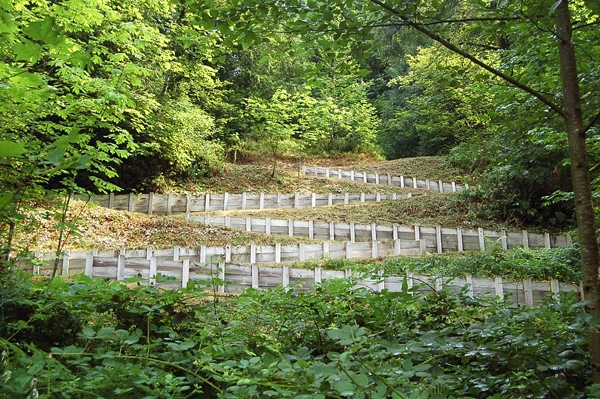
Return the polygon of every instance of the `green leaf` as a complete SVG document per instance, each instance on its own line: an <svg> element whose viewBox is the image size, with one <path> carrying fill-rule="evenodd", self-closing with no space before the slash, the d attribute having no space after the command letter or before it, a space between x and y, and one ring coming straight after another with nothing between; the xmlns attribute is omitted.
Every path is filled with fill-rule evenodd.
<svg viewBox="0 0 600 399"><path fill-rule="evenodd" d="M94 329L93 329L89 327L84 327L82 330L83 335L87 338L91 338L94 337L95 333Z"/></svg>
<svg viewBox="0 0 600 399"><path fill-rule="evenodd" d="M2 209L11 202L14 196L14 193L3 193L5 194L0 194L0 209Z"/></svg>
<svg viewBox="0 0 600 399"><path fill-rule="evenodd" d="M64 37L59 35L58 30L56 26L56 22L55 18L51 17L46 17L44 20L31 22L23 31L32 39L42 41L47 44L56 45L60 43L64 40Z"/></svg>
<svg viewBox="0 0 600 399"><path fill-rule="evenodd" d="M64 159L64 156L66 151L65 147L61 146L57 147L46 156L45 160L49 163L54 165L58 165L62 163Z"/></svg>
<svg viewBox="0 0 600 399"><path fill-rule="evenodd" d="M354 380L358 386L362 387L363 388L369 385L369 378L367 375L361 374L354 379Z"/></svg>
<svg viewBox="0 0 600 399"><path fill-rule="evenodd" d="M6 141L0 141L0 157L19 157L23 155L24 151L24 143L20 142Z"/></svg>
<svg viewBox="0 0 600 399"><path fill-rule="evenodd" d="M99 338L105 338L111 335L114 330L114 328L110 327L105 327L98 331L98 332L96 336Z"/></svg>
<svg viewBox="0 0 600 399"><path fill-rule="evenodd" d="M41 54L42 48L39 44L32 42L28 40L25 40L24 43L18 43L13 46L13 51L15 52L17 60L27 61L32 63L36 63L41 58Z"/></svg>

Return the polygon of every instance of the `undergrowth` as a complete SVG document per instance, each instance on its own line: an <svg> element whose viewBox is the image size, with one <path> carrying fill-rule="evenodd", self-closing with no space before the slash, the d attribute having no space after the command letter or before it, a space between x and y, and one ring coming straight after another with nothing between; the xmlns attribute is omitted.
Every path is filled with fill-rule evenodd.
<svg viewBox="0 0 600 399"><path fill-rule="evenodd" d="M578 246L571 246L566 248L538 249L531 250L519 248L504 250L494 247L483 252L474 252L435 254L428 254L417 257L389 257L378 261L369 259L315 259L296 263L295 266L313 269L316 265L329 270L340 270L351 269L357 272L370 272L382 270L389 275L402 275L409 271L424 275L434 275L448 277L462 277L466 275L470 275L476 278L487 278L502 277L508 279L522 280L527 278L540 281L547 281L554 279L564 282L580 282L582 278L581 269L581 263Z"/></svg>
<svg viewBox="0 0 600 399"><path fill-rule="evenodd" d="M395 293L353 288L351 280L331 280L310 291L273 290L269 291L246 290L239 296L221 296L207 285L190 285L185 289L164 291L135 281L115 282L78 277L77 281L39 281L11 272L2 276L0 303L0 364L0 398L312 398L391 398L395 399L488 398L600 398L600 387L590 385L586 333L596 327L571 294L556 302L547 302L535 308L514 308L501 301L443 291L420 298L411 290ZM7 312L17 307L28 308L29 312Z"/></svg>

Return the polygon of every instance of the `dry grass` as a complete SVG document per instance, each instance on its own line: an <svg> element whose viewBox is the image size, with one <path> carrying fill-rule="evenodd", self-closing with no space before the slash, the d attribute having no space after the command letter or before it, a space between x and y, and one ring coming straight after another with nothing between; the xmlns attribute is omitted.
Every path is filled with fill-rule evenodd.
<svg viewBox="0 0 600 399"><path fill-rule="evenodd" d="M67 230L65 245L65 249L76 250L86 250L90 248L106 249L131 248L167 248L175 246L186 247L197 247L201 245L214 246L222 246L226 244L243 245L254 243L261 245L274 245L277 241L283 244L303 242L312 242L312 240L288 237L276 237L230 229L222 227L205 226L197 223L187 222L179 218L170 218L112 210L75 200L69 211L67 222L75 226L77 230ZM34 228L17 236L15 243L18 247L29 247L44 251L52 251L56 249L59 237L58 222L52 218L46 217L47 211L42 210L30 214Z"/></svg>
<svg viewBox="0 0 600 399"><path fill-rule="evenodd" d="M399 193L404 192L399 188L389 187L382 185L367 184L336 179L325 179L301 176L302 163L292 160L279 161L275 176L272 178L272 163L267 159L257 163L242 165L227 163L219 175L181 183L164 185L160 191L164 193L171 192L181 192L196 193L201 192L224 193L239 193L243 192L254 193L262 192L269 193L312 193L371 193ZM424 179L474 183L470 177L466 177L464 171L454 168L441 157L427 157L404 159L389 161L381 161L370 158L360 157L341 157L324 159L311 159L303 161L303 164L338 169L363 171Z"/></svg>
<svg viewBox="0 0 600 399"><path fill-rule="evenodd" d="M400 176L415 177L419 179L441 180L447 182L454 181L458 183L466 182L473 185L474 180L474 176L470 176L463 170L454 167L446 160L442 157L432 157L407 158L388 161L382 161L364 160L363 162L350 164L343 163L337 164L335 162L327 163L315 163L316 166L338 168L345 170L349 170L353 169L360 172L387 174L394 176Z"/></svg>
<svg viewBox="0 0 600 399"><path fill-rule="evenodd" d="M354 222L358 224L371 224L390 225L394 224L410 226L417 224L423 226L433 227L439 225L450 228L460 227L467 228L474 228L479 227L496 230L505 229L511 229L510 227L482 217L474 210L454 200L456 194L448 193L444 194L434 193L421 193L411 198L393 201L372 202L346 205L338 205L308 209L280 209L257 211L258 210L243 211L209 212L213 216L218 216L266 218L285 220L289 219L302 220L345 222ZM516 229L514 225L512 229Z"/></svg>
<svg viewBox="0 0 600 399"><path fill-rule="evenodd" d="M261 245L273 245L276 241L285 244L311 240L281 236L271 236L203 225L184 221L182 216L164 217L116 211L74 202L69 212L69 222L78 227L74 234L69 234L66 247L72 250L92 248L106 249L129 248L166 248L175 246L192 247L201 245L220 246L227 244L244 245L255 243ZM480 217L468 207L458 207L451 194L438 194L421 190L412 190L413 198L405 200L305 209L288 209L256 211L229 211L228 215L261 218L348 222L364 224L368 223L430 226L503 228L494 222ZM199 181L186 183L185 187L165 187L165 191L252 193L260 192L275 193L363 193L372 194L378 192L383 194L408 193L410 189L332 179L305 177L298 174L299 164L290 161L280 164L278 174L272 180L269 162L265 160L263 164L245 165L228 164L220 175ZM457 172L440 158L432 157L384 162L366 158L345 157L318 161L318 165L390 174L449 181L460 181L456 177ZM17 237L16 245L48 251L56 249L59 233L58 224L48 211L40 209L30 214L31 221L23 227L28 230Z"/></svg>

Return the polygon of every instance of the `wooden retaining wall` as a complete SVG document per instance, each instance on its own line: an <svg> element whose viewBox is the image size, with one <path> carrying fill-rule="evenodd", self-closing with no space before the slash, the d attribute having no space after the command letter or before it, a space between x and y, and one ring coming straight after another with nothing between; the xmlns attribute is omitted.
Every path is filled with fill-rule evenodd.
<svg viewBox="0 0 600 399"><path fill-rule="evenodd" d="M559 235L554 235L547 233L529 233L526 229L520 232L490 231L482 229L445 228L441 226L431 227L394 225L390 226L373 224L365 225L351 223L288 220L241 218L234 218L227 216L217 217L207 214L200 216L194 216L187 214L186 220L217 226L223 226L253 232L276 235L283 235L295 237L306 237L319 240L361 242L398 240L408 242L426 240L426 251L439 253L455 251L459 252L473 250L482 252L497 242L504 250L519 247L527 249L566 247L572 242L569 234Z"/></svg>
<svg viewBox="0 0 600 399"><path fill-rule="evenodd" d="M146 213L150 215L155 214L164 214L168 215L182 213L239 210L256 210L286 208L313 208L321 206L367 202L377 202L385 200L393 200L411 197L411 193L405 194L396 194L388 195L379 193L375 194L334 194L330 193L326 195L313 193L309 194L267 194L263 193L253 194L244 193L240 194L216 194L206 193L195 195L157 194L153 193L145 194L126 194L116 195L113 193L104 195L95 195L90 198L85 196L75 196L76 199L93 202L110 209Z"/></svg>
<svg viewBox="0 0 600 399"><path fill-rule="evenodd" d="M452 182L435 181L427 179L425 180L402 176L392 176L388 174L371 174L366 172L346 171L339 169L323 168L307 166L303 166L302 171L303 175L357 181L365 183L379 184L404 188L424 189L442 192L458 192L470 188L467 184L463 185Z"/></svg>
<svg viewBox="0 0 600 399"><path fill-rule="evenodd" d="M296 268L289 264L270 265L264 260L276 258L278 252L281 261L286 260L295 252L293 248L281 246L273 252L269 249L254 246L249 253L240 248L207 248L193 249L175 248L167 250L136 250L76 252L66 252L60 261L62 275L84 274L94 278L105 278L113 280L122 280L132 277L139 277L146 283L172 289L186 286L191 282L205 282L208 289L214 289L220 292L240 292L247 288L269 290L280 286L303 290L312 289L315 285L328 279L341 278L352 278L356 287L365 287L374 291L388 290L394 292L402 292L403 286L418 296L444 289L458 292L465 289L470 296L499 296L518 305L532 306L549 297L559 297L559 293L572 291L580 295L580 289L577 285L562 283L556 280L548 282L536 282L529 280L478 279L470 276L450 279L442 277L422 276L410 274L403 276L386 276L379 272L368 276L355 274L350 270L325 270L320 267L312 269ZM51 274L52 255L38 255L46 266L30 268L29 271L38 274ZM342 257L349 248L340 244L329 248L331 257ZM314 256L319 250L311 248L312 252L305 252L305 256ZM243 266L237 262L248 259L255 262ZM217 278L226 284L217 284L213 278Z"/></svg>

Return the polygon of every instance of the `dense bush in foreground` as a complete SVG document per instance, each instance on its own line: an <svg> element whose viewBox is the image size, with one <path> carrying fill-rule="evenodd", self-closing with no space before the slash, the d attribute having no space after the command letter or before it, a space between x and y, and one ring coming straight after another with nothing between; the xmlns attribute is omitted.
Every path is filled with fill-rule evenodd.
<svg viewBox="0 0 600 399"><path fill-rule="evenodd" d="M81 278L75 281L32 282L29 278L12 274L3 277L0 299L0 397L5 398L162 398L395 398L600 398L600 387L590 385L585 333L595 326L572 297L533 308L511 308L503 302L441 292L424 298L415 298L410 291L395 293L354 289L349 281L333 280L311 291L258 291L250 289L238 296L218 295L207 286L168 291L142 285Z"/></svg>

